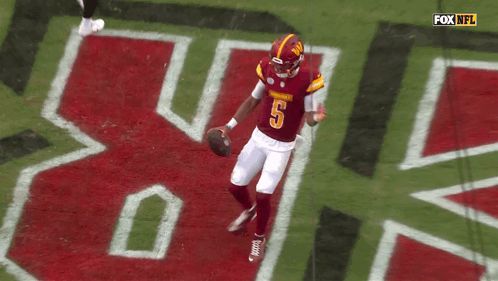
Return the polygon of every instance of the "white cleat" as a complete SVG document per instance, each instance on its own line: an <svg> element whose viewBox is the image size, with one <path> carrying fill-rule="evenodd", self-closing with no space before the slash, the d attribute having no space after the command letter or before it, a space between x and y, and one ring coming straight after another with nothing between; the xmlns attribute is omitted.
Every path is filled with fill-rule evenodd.
<svg viewBox="0 0 498 281"><path fill-rule="evenodd" d="M104 28L105 24L105 22L101 19L95 19L97 20L89 19L85 19L83 18L79 26L79 28L78 33L82 36L86 36L100 31Z"/></svg>
<svg viewBox="0 0 498 281"><path fill-rule="evenodd" d="M245 228L248 223L253 220L256 216L256 205L253 205L250 209L244 210L227 228L228 231L233 233L241 230Z"/></svg>

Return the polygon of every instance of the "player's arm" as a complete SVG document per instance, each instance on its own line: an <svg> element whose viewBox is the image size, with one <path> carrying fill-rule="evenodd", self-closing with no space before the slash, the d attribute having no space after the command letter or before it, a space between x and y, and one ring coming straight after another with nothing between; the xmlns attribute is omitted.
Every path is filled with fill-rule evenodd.
<svg viewBox="0 0 498 281"><path fill-rule="evenodd" d="M220 128L224 133L228 133L231 130L238 124L244 120L256 107L260 102L265 90L265 86L262 81L258 81L250 96L246 98L242 104L238 108L233 118L225 125Z"/></svg>
<svg viewBox="0 0 498 281"><path fill-rule="evenodd" d="M245 100L239 107L235 114L233 118L239 123L243 121L254 109L259 103L261 99L257 99L251 96L250 96L245 99Z"/></svg>
<svg viewBox="0 0 498 281"><path fill-rule="evenodd" d="M305 115L304 115L306 123L310 126L314 126L320 122L322 122L327 116L326 110L323 104L318 104L315 106L316 102L315 101L315 97L316 93L315 93L305 96L304 104L305 106Z"/></svg>
<svg viewBox="0 0 498 281"><path fill-rule="evenodd" d="M308 125L313 126L324 120L327 116L325 108L322 104L318 104L316 100L317 95L321 95L324 88L325 83L323 77L320 73L314 73L314 78L308 86L306 90L307 94L304 101L305 113L305 120Z"/></svg>

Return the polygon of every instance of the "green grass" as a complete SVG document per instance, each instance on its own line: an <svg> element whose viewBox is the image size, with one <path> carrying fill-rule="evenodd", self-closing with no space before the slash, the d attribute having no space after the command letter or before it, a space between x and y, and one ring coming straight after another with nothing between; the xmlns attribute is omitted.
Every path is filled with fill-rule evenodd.
<svg viewBox="0 0 498 281"><path fill-rule="evenodd" d="M386 21L431 26L431 14L436 11L436 0L412 1L402 0L368 1L364 0L344 1L339 0L315 1L310 5L297 1L266 1L261 0L237 2L222 0L185 0L180 3L195 3L213 6L222 6L272 12L298 29L306 42L340 48L342 52L334 73L326 106L330 112L329 120L321 126L300 188L286 242L275 271L274 280L302 280L306 267L321 206L328 206L361 219L363 224L352 255L346 281L366 280L382 233L382 221L391 219L469 248L464 218L410 197L410 193L458 184L455 160L401 172L396 166L403 160L420 98L423 93L432 60L442 52L436 48L413 48L400 92L394 107L376 173L373 178L363 178L337 164L336 159L342 143L358 88L370 42L374 35L379 21ZM12 198L12 191L20 171L26 167L82 147L65 132L41 117L40 112L64 49L71 27L79 24L79 17L56 17L52 21L40 47L27 89L22 96L17 96L7 87L0 85L0 137L8 136L30 127L48 139L52 146L31 155L0 165L0 217L4 216L6 209ZM140 22L128 22L109 18L105 20L108 27L159 32L190 36L194 38L189 50L198 54L187 59L173 104L175 112L188 119L192 117L213 57L214 46L220 38L271 42L275 34L215 30ZM153 231L164 207L158 198L152 198L141 206L129 242L130 249L150 249L154 238ZM485 0L478 1L444 1L447 12L477 12L479 26L467 30L497 32L498 20L495 14L498 9L498 1ZM496 176L497 152L470 158L476 180ZM496 244L497 230L483 225L482 230L487 255L498 259L498 248ZM15 0L3 0L0 11L0 41L5 37ZM498 61L498 54L452 50L454 58ZM14 280L7 273L0 271L0 280ZM315 196L313 206L310 196ZM171 2L155 0L151 2Z"/></svg>
<svg viewBox="0 0 498 281"><path fill-rule="evenodd" d="M12 12L14 7L15 1L16 0L3 0L1 6L2 4L2 9L0 9L0 42L2 42L7 33L8 26L10 25L10 20L12 16Z"/></svg>
<svg viewBox="0 0 498 281"><path fill-rule="evenodd" d="M157 230L164 213L165 208L167 207L165 202L158 196L154 196L143 200L140 205L137 211L132 229L129 236L127 249L134 250L143 250L152 251L157 235Z"/></svg>

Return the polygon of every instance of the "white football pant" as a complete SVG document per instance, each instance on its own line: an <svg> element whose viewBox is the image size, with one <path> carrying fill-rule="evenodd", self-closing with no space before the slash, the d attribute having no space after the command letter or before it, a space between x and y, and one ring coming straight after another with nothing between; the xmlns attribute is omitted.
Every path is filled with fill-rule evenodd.
<svg viewBox="0 0 498 281"><path fill-rule="evenodd" d="M296 142L281 142L269 137L256 128L253 133L250 139L246 144L239 155L231 176L231 183L238 186L247 186L256 174L261 170L261 175L256 187L257 192L268 194L273 194L285 170L293 148Z"/></svg>

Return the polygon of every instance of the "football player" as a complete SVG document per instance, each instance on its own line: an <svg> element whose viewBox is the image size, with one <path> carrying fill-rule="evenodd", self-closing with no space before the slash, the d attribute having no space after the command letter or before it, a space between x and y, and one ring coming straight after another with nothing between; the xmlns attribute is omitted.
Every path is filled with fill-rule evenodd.
<svg viewBox="0 0 498 281"><path fill-rule="evenodd" d="M77 0L83 10L82 19L79 26L78 33L82 36L86 36L93 33L100 31L104 28L105 22L101 19L92 19L92 17L97 5L97 0Z"/></svg>
<svg viewBox="0 0 498 281"><path fill-rule="evenodd" d="M295 146L297 133L301 126L303 117L308 125L313 126L327 118L325 108L320 104L314 105L314 93L324 87L324 80L320 73L302 65L304 58L304 45L296 34L286 34L277 39L273 43L268 57L263 57L256 68L256 73L259 79L252 93L240 106L233 117L226 125L216 128L227 134L261 103L262 110L257 125L253 132L251 137L240 153L231 175L231 183L229 190L235 199L239 202L243 209L242 213L228 226L228 231L235 232L245 228L247 223L256 218L256 231L252 240L250 253L248 258L251 263L261 260L264 254L266 241L265 237L267 224L270 217L271 209L270 199L283 175L292 151ZM249 182L261 170L261 175L256 186L256 201L254 205L247 189Z"/></svg>

